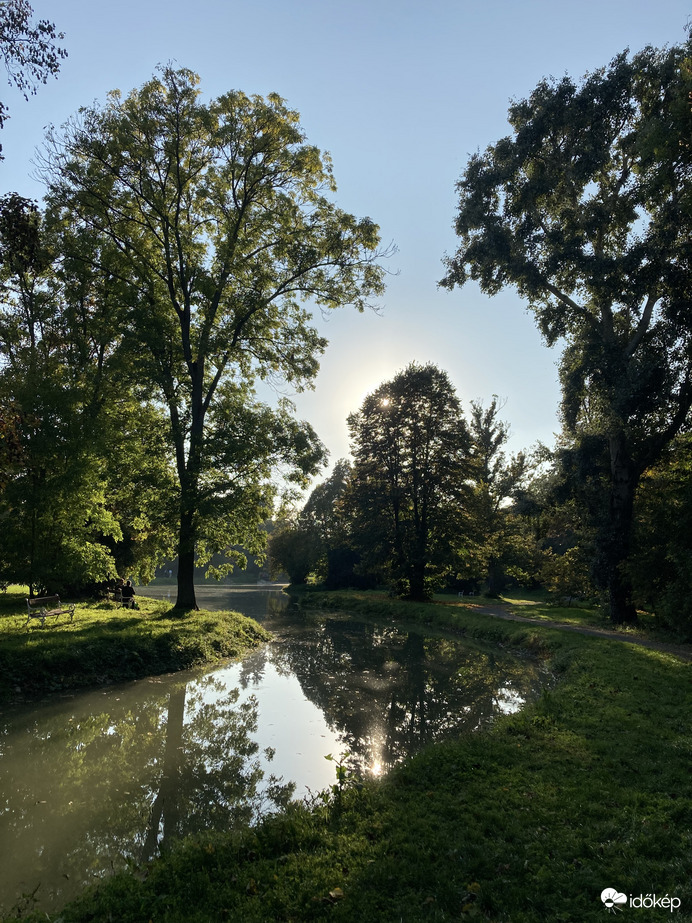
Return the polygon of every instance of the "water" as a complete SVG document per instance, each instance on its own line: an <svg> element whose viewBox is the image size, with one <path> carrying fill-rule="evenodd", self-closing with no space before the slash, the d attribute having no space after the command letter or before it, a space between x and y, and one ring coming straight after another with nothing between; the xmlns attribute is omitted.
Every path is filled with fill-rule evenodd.
<svg viewBox="0 0 692 923"><path fill-rule="evenodd" d="M233 608L255 617L274 633L274 641L236 663L208 670L154 678L71 697L12 713L0 722L0 908L6 911L20 901L49 909L71 899L81 887L116 869L151 858L176 837L206 829L224 830L253 820L295 798L318 792L334 782L334 764L323 757L349 752L362 776L378 776L427 743L482 726L498 714L515 711L538 694L548 679L540 665L439 633L422 635L415 627L355 620L347 614L302 613L289 610L287 597L276 589L198 588L198 603L206 608ZM166 597L167 587L140 591Z"/></svg>

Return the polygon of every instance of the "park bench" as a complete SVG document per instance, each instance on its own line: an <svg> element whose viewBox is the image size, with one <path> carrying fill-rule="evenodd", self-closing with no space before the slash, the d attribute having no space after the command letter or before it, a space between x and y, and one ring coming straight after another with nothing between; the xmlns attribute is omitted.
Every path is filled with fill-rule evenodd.
<svg viewBox="0 0 692 923"><path fill-rule="evenodd" d="M51 617L55 617L56 621L58 616L62 614L69 614L71 623L74 616L75 604L62 605L58 595L45 597L27 598L27 605L28 615L26 625L28 626L31 618L40 619L42 628L47 618Z"/></svg>

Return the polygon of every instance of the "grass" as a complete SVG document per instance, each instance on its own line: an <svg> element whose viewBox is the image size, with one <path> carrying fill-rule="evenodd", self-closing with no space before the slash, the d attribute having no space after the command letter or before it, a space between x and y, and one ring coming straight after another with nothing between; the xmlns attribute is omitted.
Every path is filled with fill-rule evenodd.
<svg viewBox="0 0 692 923"><path fill-rule="evenodd" d="M321 608L352 609L367 616L422 622L550 657L558 682L532 707L497 721L492 729L429 748L378 783L346 787L340 798L295 805L255 828L189 839L148 867L116 876L51 918L68 923L92 921L202 923L209 921L354 921L385 923L481 920L496 923L598 923L608 919L600 894L612 887L632 898L656 894L681 901L674 920L692 920L692 799L690 789L692 746L692 665L674 656L632 644L560 631L544 619L530 625L498 620L467 607L402 603L371 593L304 594L304 604ZM670 909L637 910L629 905L624 912L643 922L671 918ZM45 914L22 918L45 921Z"/></svg>
<svg viewBox="0 0 692 923"><path fill-rule="evenodd" d="M240 656L248 649L268 639L268 633L256 623L237 613L201 610L182 614L165 602L138 597L139 610L116 609L114 603L77 601L73 623L65 616L48 620L43 628L37 619L26 625L26 588L12 586L0 598L0 702L3 706L20 701L82 688L120 682L155 674L178 671L202 664Z"/></svg>

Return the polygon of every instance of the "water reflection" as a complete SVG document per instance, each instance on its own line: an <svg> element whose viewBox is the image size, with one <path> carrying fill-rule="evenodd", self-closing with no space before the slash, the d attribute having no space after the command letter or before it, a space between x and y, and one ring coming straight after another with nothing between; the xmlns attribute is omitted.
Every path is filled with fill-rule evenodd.
<svg viewBox="0 0 692 923"><path fill-rule="evenodd" d="M481 726L499 713L515 710L537 695L546 678L539 665L442 635L426 637L403 626L354 621L346 615L290 612L281 593L206 589L201 604L211 608L236 608L264 622L276 638L238 664L230 664L206 673L155 678L13 714L0 723L0 842L4 847L0 870L0 907L6 909L37 887L40 907L69 899L84 883L130 862L150 859L177 837L203 829L221 830L253 821L263 812L333 783L334 766L322 758L328 753L352 752L362 772L376 776L429 742Z"/></svg>
<svg viewBox="0 0 692 923"><path fill-rule="evenodd" d="M328 716L330 724L337 732L343 749L353 754L361 772L377 775L429 744L466 730L475 730L498 714L515 711L537 694L548 679L538 662L499 655L496 650L445 637L427 638L413 631L328 616L313 620L298 636L284 638L281 644L270 646L267 653L278 669L296 675L306 696Z"/></svg>
<svg viewBox="0 0 692 923"><path fill-rule="evenodd" d="M27 713L3 725L0 741L0 790L5 793L0 808L0 842L13 848L0 864L0 904L5 908L40 884L39 901L45 907L58 896L63 900L102 873L153 857L176 837L206 829L220 830L255 820L262 811L285 804L292 797L295 785L283 784L266 770L273 755L256 740L258 701L252 696L240 701L239 689L228 689L212 674L185 682L167 679L137 683L125 688Z"/></svg>

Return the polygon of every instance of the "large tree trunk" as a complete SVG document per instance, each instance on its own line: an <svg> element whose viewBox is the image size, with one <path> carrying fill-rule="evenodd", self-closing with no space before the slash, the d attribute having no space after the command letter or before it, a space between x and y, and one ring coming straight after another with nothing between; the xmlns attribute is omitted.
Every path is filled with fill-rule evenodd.
<svg viewBox="0 0 692 923"><path fill-rule="evenodd" d="M184 498L181 507L181 512L178 549L178 565L176 609L190 610L198 608L196 601L194 582L195 554L194 512L188 508Z"/></svg>
<svg viewBox="0 0 692 923"><path fill-rule="evenodd" d="M198 500L198 485L201 451L201 432L203 425L204 415L200 407L200 401L193 401L193 420L189 440L189 452L186 465L179 460L178 469L181 490L180 501L180 518L178 548L178 591L175 608L186 610L197 609L194 582L196 531L196 512Z"/></svg>
<svg viewBox="0 0 692 923"><path fill-rule="evenodd" d="M496 598L500 596L506 585L506 577L504 569L500 561L491 557L488 562L487 569L487 582L488 586L487 593L488 597Z"/></svg>
<svg viewBox="0 0 692 923"><path fill-rule="evenodd" d="M610 436L611 482L607 536L604 545L608 597L610 618L615 624L634 623L637 619L636 609L631 600L631 588L629 582L623 572L623 567L629 555L633 515L634 499L638 478L628 454L624 435Z"/></svg>
<svg viewBox="0 0 692 923"><path fill-rule="evenodd" d="M411 563L409 570L409 591L408 598L413 601L425 601L429 598L426 594L425 579L425 562L418 560Z"/></svg>

